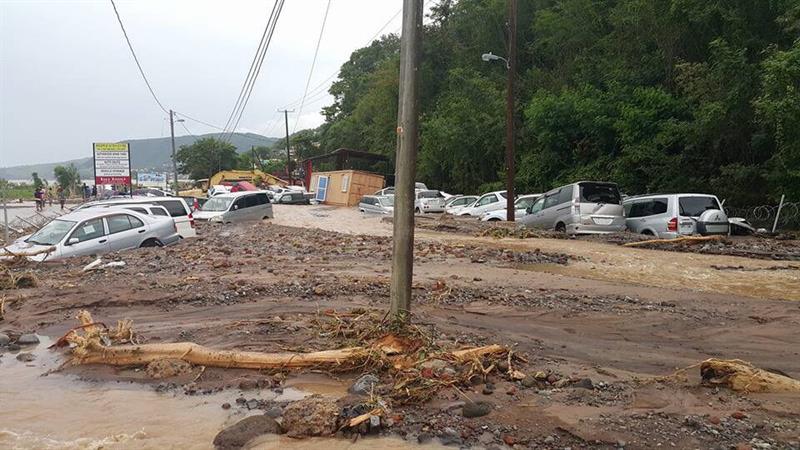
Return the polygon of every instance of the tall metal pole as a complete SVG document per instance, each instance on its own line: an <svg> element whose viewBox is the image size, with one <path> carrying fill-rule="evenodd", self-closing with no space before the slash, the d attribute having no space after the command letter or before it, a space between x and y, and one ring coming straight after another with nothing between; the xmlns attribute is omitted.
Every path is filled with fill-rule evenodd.
<svg viewBox="0 0 800 450"><path fill-rule="evenodd" d="M289 138L288 115L289 112L294 112L294 110L278 110L278 112L283 112L285 117L285 131L286 133L285 142L287 158L287 163L286 167L288 178L289 185L292 185L291 165L290 160L290 147Z"/></svg>
<svg viewBox="0 0 800 450"><path fill-rule="evenodd" d="M400 57L399 91L395 183L395 199L393 229L393 249L390 310L395 322L407 323L410 310L413 272L414 216L414 192L416 173L416 162L419 139L418 109L419 87L419 64L421 48L423 0L404 0Z"/></svg>
<svg viewBox="0 0 800 450"><path fill-rule="evenodd" d="M515 174L515 76L517 62L517 39L516 35L517 13L517 0L507 0L508 6L508 27L509 39L507 81L506 131L506 148L507 200L507 221L511 222L515 221L515 210L514 206L515 198L514 182Z"/></svg>
<svg viewBox="0 0 800 450"><path fill-rule="evenodd" d="M178 175L176 155L175 141L174 128L174 121L173 117L174 115L173 110L169 110L170 122L171 141L172 153L172 158L174 177L174 184L173 188L176 196L178 195Z"/></svg>

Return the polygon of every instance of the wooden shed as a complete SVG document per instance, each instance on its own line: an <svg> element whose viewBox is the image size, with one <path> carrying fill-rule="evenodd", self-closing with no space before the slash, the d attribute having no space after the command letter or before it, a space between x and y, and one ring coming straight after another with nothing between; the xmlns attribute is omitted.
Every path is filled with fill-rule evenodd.
<svg viewBox="0 0 800 450"><path fill-rule="evenodd" d="M352 206L357 205L362 196L372 194L384 187L384 176L370 172L355 170L335 170L337 171L319 172L313 173L310 184L311 190L315 191L315 199L324 204L343 206Z"/></svg>

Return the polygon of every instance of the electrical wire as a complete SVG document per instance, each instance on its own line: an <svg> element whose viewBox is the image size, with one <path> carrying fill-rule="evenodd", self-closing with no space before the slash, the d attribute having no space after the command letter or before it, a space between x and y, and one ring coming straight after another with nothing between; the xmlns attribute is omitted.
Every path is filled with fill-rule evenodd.
<svg viewBox="0 0 800 450"><path fill-rule="evenodd" d="M156 95L149 81L146 76L137 56L127 33L120 15L115 4L114 0L110 0L116 16L130 51L141 75L151 95L162 111L169 113L167 109L162 104Z"/></svg>
<svg viewBox="0 0 800 450"><path fill-rule="evenodd" d="M319 33L312 62L304 92L297 114L295 123L292 130L292 134L295 133L301 117L302 112L309 89L318 56L319 51L330 8L331 0L328 0Z"/></svg>

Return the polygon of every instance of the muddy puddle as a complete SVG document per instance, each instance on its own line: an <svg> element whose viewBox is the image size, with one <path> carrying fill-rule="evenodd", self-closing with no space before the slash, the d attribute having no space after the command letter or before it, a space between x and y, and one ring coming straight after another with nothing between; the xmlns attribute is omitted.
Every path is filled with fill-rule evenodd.
<svg viewBox="0 0 800 450"><path fill-rule="evenodd" d="M220 407L225 402L233 404L240 393L234 389L208 395L187 396L181 393L160 393L147 386L126 382L87 382L73 375L47 372L62 364L61 354L46 349L52 340L40 335L41 343L36 347L23 348L20 353L32 352L37 358L29 363L16 360L17 353L5 352L0 359L0 449L210 449L215 435L223 428L259 411L225 410ZM423 448L398 439L364 439L354 443L347 440L323 439L294 440L280 436L265 436L252 442L249 448L258 449L284 448L329 450L371 448ZM313 393L334 397L344 395L346 385L321 375L312 374L288 380L282 394L267 390L248 392L248 398L282 401L297 400Z"/></svg>

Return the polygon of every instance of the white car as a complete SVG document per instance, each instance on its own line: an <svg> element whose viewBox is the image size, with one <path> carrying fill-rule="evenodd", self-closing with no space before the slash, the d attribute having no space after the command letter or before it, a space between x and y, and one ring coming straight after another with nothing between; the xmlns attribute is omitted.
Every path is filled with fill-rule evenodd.
<svg viewBox="0 0 800 450"><path fill-rule="evenodd" d="M415 213L419 214L422 213L431 213L435 212L439 213L444 212L444 206L445 200L440 191L434 190L420 190L415 193Z"/></svg>
<svg viewBox="0 0 800 450"><path fill-rule="evenodd" d="M56 260L70 257L101 254L133 248L170 245L180 240L174 222L168 218L154 217L127 210L110 208L105 210L93 209L86 209L69 213L52 220L36 232L18 240L6 248L6 252L0 250L0 258L8 257L12 255L31 255L27 257L34 261Z"/></svg>
<svg viewBox="0 0 800 450"><path fill-rule="evenodd" d="M375 196L393 196L395 193L395 188L393 187L388 187L378 191L373 194Z"/></svg>
<svg viewBox="0 0 800 450"><path fill-rule="evenodd" d="M185 238L196 237L195 224L191 209L184 199L179 197L141 197L135 196L127 198L119 198L89 202L80 205L76 210L108 205L112 206L149 204L162 206L166 208L176 225L180 237Z"/></svg>
<svg viewBox="0 0 800 450"><path fill-rule="evenodd" d="M478 196L454 196L447 199L445 203L445 212L453 215L457 215L459 211L465 207L470 205L474 203L478 198Z"/></svg>
<svg viewBox="0 0 800 450"><path fill-rule="evenodd" d="M520 196L516 199L514 204L515 208L515 218L519 218L525 216L527 213L527 209L535 203L537 199L541 197L542 194L530 194ZM507 208L503 208L486 213L481 218L482 221L507 221Z"/></svg>
<svg viewBox="0 0 800 450"><path fill-rule="evenodd" d="M467 216L480 217L484 214L492 211L505 208L506 204L506 191L497 191L493 192L487 193L479 197L475 203L461 209L457 214L459 216Z"/></svg>
<svg viewBox="0 0 800 450"><path fill-rule="evenodd" d="M98 205L87 209L97 209L101 210L108 209L120 209L133 211L138 213L152 216L171 217L169 213L165 207L159 205L147 204L124 205L107 204L109 205Z"/></svg>

